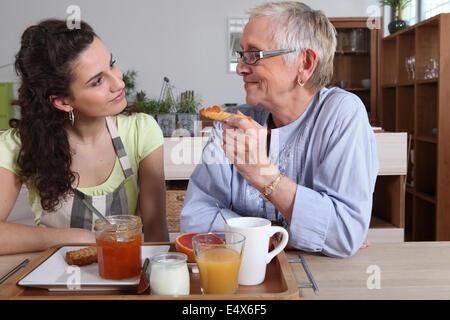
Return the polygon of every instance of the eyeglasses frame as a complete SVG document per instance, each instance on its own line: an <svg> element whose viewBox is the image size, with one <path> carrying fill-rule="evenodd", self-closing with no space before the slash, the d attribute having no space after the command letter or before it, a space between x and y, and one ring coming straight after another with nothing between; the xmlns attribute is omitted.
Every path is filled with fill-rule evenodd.
<svg viewBox="0 0 450 320"><path fill-rule="evenodd" d="M240 51L235 51L239 54L240 58L241 59L239 60L244 59L244 63L248 65L253 65L257 63L260 59L277 56L290 53L297 51L296 49L278 49L278 50L258 51L260 50ZM255 62L251 63L246 62L245 59L244 54L249 52L253 53L257 53L260 55L254 57L256 58Z"/></svg>

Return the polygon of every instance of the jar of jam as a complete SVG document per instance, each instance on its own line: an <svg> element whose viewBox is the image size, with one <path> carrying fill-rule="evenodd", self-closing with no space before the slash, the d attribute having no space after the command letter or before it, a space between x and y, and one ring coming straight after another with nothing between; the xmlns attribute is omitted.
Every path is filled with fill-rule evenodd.
<svg viewBox="0 0 450 320"><path fill-rule="evenodd" d="M99 273L102 278L109 279L121 279L133 277L140 274L141 266L141 260L142 224L140 216L128 215L116 215L106 217L112 223L109 224L99 219L95 221L94 227L96 238L98 261Z"/></svg>

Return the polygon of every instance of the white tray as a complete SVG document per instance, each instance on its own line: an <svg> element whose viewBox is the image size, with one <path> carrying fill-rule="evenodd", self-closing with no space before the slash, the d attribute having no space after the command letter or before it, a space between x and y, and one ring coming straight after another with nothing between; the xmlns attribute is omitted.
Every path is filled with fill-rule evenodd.
<svg viewBox="0 0 450 320"><path fill-rule="evenodd" d="M86 246L64 246L59 249L51 256L26 276L18 282L18 285L30 287L43 288L52 291L85 290L89 291L96 290L135 290L139 281L139 276L118 280L110 280L101 278L98 272L98 264L96 263L80 267L76 266L70 266L66 263L65 258L66 252L80 249ZM157 245L155 246L141 246L141 255L142 263L146 258L150 258L157 253L164 252L168 252L170 245Z"/></svg>

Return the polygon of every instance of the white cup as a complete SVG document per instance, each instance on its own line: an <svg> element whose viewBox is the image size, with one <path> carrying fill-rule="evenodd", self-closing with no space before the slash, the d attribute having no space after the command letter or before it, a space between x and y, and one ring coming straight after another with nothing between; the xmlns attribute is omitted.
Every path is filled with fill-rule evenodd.
<svg viewBox="0 0 450 320"><path fill-rule="evenodd" d="M239 217L228 219L225 225L225 230L243 234L246 238L244 248L239 274L238 284L243 285L256 285L264 282L266 271L266 265L280 252L284 249L288 242L288 233L286 229L278 226L272 226L270 221L266 219L257 217ZM272 236L280 231L283 235L282 240L273 250L269 252L269 241Z"/></svg>

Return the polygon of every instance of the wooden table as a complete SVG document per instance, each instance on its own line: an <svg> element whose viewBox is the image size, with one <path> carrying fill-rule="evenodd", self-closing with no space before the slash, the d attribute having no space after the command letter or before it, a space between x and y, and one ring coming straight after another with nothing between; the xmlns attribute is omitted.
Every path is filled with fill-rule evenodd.
<svg viewBox="0 0 450 320"><path fill-rule="evenodd" d="M360 250L352 257L345 259L330 258L320 254L302 253L319 288L319 294L315 295L312 289L300 289L300 294L302 299L434 299L450 299L450 242L406 242L404 243L376 243L367 248ZM308 282L308 278L299 263L291 264L297 282ZM369 279L369 287L376 287L376 282L374 278L377 268L380 275L380 288L369 289L367 284ZM288 258L296 258L299 252L288 252Z"/></svg>
<svg viewBox="0 0 450 320"><path fill-rule="evenodd" d="M320 254L295 251L287 251L288 258L297 258L298 254L302 253L319 288L319 295L315 294L312 288L301 288L299 292L299 298L309 300L334 299L450 299L450 242L407 242L405 243L379 243L373 244L368 248L360 250L357 254L350 258L342 259L326 257ZM42 253L30 253L4 256L0 256L0 277L26 258L35 259ZM303 283L310 282L300 262L290 264L297 281ZM379 284L376 280L377 269L379 273Z"/></svg>

